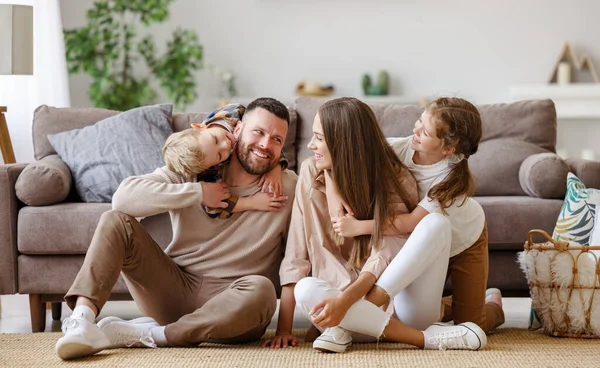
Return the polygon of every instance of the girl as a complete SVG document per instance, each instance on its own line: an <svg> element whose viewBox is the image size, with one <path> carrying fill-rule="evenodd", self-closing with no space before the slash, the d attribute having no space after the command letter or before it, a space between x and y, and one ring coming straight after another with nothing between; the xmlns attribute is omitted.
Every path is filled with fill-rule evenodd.
<svg viewBox="0 0 600 368"><path fill-rule="evenodd" d="M427 215L415 229L407 243L405 235L384 236L392 228L395 217L413 210L418 199L414 179L402 164L387 143L371 109L359 100L350 97L328 101L319 110L313 125L313 137L308 146L316 155L303 163L299 177L285 256L280 269L280 279L283 286L277 332L274 338L265 342L262 346L281 347L296 344L296 338L291 335L294 307L296 303L313 318L313 322L323 333L312 346L321 350L341 352L351 343L350 331L376 338L384 336L389 340L430 348L440 347L477 349L485 345L485 334L474 323L455 326L435 325L421 331L411 327L424 328L439 320L440 304L450 251L450 223L444 216L437 214ZM400 311L392 306L388 308L396 311L402 322L362 298L369 292L400 249L420 255L413 264L416 268L401 289L400 295L407 300L407 307ZM374 219L372 234L347 238L338 246L329 234L332 224L340 221L337 214L337 208L351 209L354 218L363 220ZM330 328L339 325L344 328Z"/></svg>

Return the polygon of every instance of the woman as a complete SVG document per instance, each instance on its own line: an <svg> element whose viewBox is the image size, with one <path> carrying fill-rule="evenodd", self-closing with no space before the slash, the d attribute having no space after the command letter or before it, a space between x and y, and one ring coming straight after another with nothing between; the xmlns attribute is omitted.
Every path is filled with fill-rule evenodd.
<svg viewBox="0 0 600 368"><path fill-rule="evenodd" d="M424 217L414 231L408 243L406 235L387 236L383 233L392 230L395 216L412 212L419 200L416 181L402 164L386 141L373 113L367 105L354 98L343 98L326 102L319 110L313 124L313 137L308 146L316 155L304 162L300 172L288 238L286 253L280 271L282 290L278 328L274 338L266 342L263 346L280 347L296 344L296 339L291 333L295 303L311 316L313 324L324 333L312 344L315 349L336 352L344 351L352 340L350 332L370 336L372 341L384 337L389 340L427 348L460 348L477 349L485 345L485 335L477 326L470 324L454 326L430 325L440 320L441 298L449 259L451 231L449 222L443 215L431 214ZM402 310L388 306L401 320L394 318L373 304L362 299L373 287L388 265L403 247L423 255L421 262L414 266L427 272L417 272L397 298L405 299ZM344 210L359 220L373 219L375 223L372 234L343 239L334 235L332 224L344 215Z"/></svg>

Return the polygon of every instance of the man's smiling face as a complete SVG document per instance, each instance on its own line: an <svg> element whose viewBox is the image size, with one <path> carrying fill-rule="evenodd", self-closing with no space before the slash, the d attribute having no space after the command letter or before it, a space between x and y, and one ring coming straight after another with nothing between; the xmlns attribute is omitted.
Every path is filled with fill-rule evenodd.
<svg viewBox="0 0 600 368"><path fill-rule="evenodd" d="M236 148L236 154L239 161L242 166L249 174L256 175L261 175L269 171L279 162L288 127L286 120L279 117L262 108L257 108L245 113L243 120L236 128L238 140Z"/></svg>

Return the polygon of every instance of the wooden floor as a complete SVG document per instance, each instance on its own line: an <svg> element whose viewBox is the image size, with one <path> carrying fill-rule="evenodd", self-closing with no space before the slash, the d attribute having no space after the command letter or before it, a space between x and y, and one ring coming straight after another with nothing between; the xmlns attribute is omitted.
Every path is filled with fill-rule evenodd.
<svg viewBox="0 0 600 368"><path fill-rule="evenodd" d="M0 333L27 333L31 332L30 318L29 313L29 300L27 295L2 295L1 302ZM503 298L503 306L506 318L506 323L501 327L510 328L527 328L529 316L530 298ZM99 317L100 318L113 315L126 319L138 318L141 314L134 301L116 301L114 302L108 302ZM294 328L306 328L309 323L299 310L296 310L294 324ZM52 311L48 310L46 331L60 331L60 322L56 321L52 321L51 312ZM63 303L62 306L62 318L68 317L72 311ZM276 324L276 318L274 318L270 327L275 328Z"/></svg>

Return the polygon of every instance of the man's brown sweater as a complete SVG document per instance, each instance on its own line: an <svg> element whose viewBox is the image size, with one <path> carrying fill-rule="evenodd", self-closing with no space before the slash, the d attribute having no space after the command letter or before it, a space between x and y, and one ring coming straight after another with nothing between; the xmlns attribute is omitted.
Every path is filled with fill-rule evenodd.
<svg viewBox="0 0 600 368"><path fill-rule="evenodd" d="M185 272L221 278L237 278L248 275L263 275L274 281L276 280L286 240L297 179L297 175L291 171L285 170L282 175L283 192L288 198L286 204L277 212L248 211L237 213L227 219L212 219L200 208L203 197L201 184L195 178L178 175L163 167L150 174L128 178L123 181L113 196L113 209L120 211L135 217L146 217L169 211L173 230L173 239L165 251ZM247 186L239 187L230 187L231 194L242 197L253 195L259 191L258 181Z"/></svg>

